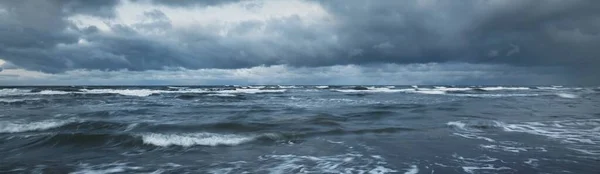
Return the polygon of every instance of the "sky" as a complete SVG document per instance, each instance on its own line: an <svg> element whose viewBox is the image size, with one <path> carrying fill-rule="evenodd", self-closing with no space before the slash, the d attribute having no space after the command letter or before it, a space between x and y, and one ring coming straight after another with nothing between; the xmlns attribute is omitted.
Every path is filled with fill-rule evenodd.
<svg viewBox="0 0 600 174"><path fill-rule="evenodd" d="M600 1L594 0L360 0L105 0L20 0L16 1L0 1L0 85L214 85L245 84L422 85L426 84L463 85L600 85Z"/></svg>

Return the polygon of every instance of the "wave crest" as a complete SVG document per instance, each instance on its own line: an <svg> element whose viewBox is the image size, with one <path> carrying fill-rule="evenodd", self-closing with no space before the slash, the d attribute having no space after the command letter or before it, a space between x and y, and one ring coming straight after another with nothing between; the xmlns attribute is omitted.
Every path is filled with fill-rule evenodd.
<svg viewBox="0 0 600 174"><path fill-rule="evenodd" d="M154 133L146 134L142 135L142 139L145 144L150 144L152 145L164 147L176 145L179 146L188 147L197 145L210 146L226 145L230 146L237 145L244 143L249 142L257 138L254 136L245 136L230 134L221 134L202 132L204 133L197 133L175 134L166 134Z"/></svg>
<svg viewBox="0 0 600 174"><path fill-rule="evenodd" d="M46 121L33 122L25 123L19 123L4 121L0 122L0 133L14 133L23 132L34 131L45 130L53 128L56 128L67 124L71 122L72 121L60 121L48 120Z"/></svg>

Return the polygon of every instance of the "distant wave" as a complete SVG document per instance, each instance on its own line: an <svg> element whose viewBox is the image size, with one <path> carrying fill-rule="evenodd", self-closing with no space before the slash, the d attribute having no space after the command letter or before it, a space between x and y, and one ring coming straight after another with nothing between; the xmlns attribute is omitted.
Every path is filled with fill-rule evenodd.
<svg viewBox="0 0 600 174"><path fill-rule="evenodd" d="M211 96L226 97L235 97L238 95L232 94L222 93L218 93L216 94L207 94L207 96Z"/></svg>
<svg viewBox="0 0 600 174"><path fill-rule="evenodd" d="M499 87L488 87L478 88L480 89L488 91L506 90L529 90L532 88L526 87L503 87L497 86Z"/></svg>
<svg viewBox="0 0 600 174"><path fill-rule="evenodd" d="M14 133L23 132L34 131L45 130L62 126L72 122L73 121L65 121L51 120L47 120L45 121L31 122L27 123L17 122L4 121L0 121L0 133Z"/></svg>
<svg viewBox="0 0 600 174"><path fill-rule="evenodd" d="M556 96L563 98L572 99L578 98L578 96L574 94L564 93L556 93Z"/></svg>
<svg viewBox="0 0 600 174"><path fill-rule="evenodd" d="M9 88L7 89L0 89L0 96L8 96L21 95L25 94L30 93L30 90L26 89Z"/></svg>
<svg viewBox="0 0 600 174"><path fill-rule="evenodd" d="M10 104L21 103L32 102L41 101L45 101L44 99L40 98L8 98L0 98L0 103Z"/></svg>
<svg viewBox="0 0 600 174"><path fill-rule="evenodd" d="M156 94L183 94L188 93L211 94L215 94L215 96L231 96L234 94L250 94L273 93L281 93L286 92L286 89L271 89L249 88L218 89L210 89L198 88L194 89L186 88L175 88L167 90L147 89L82 89L75 91L45 90L37 90L32 92L32 90L18 89L0 89L0 96L9 96L32 95L56 95L79 94L114 94L128 96L147 97Z"/></svg>

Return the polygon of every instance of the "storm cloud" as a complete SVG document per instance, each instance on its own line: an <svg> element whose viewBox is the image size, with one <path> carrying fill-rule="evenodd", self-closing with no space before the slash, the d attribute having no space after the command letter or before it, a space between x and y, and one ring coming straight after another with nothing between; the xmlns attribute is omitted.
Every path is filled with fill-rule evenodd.
<svg viewBox="0 0 600 174"><path fill-rule="evenodd" d="M600 80L598 76L600 61L600 1L588 0L475 0L455 1L433 0L379 1L372 0L252 1L190 1L186 0L176 1L148 0L114 1L47 0L0 1L0 59L10 63L10 67L50 74L65 74L76 71L127 72L165 71L172 68L189 70L216 69L232 70L268 66L281 66L296 70L345 66L356 66L371 70L375 66L393 65L401 67L422 64L446 65L451 67L462 65L471 70L475 67L505 67L501 71L508 72L517 69L524 74L543 74L543 83L599 84ZM315 75L309 71L301 72L309 79ZM489 82L489 78L479 77L480 82ZM469 77L472 81L463 83L477 83L477 78ZM490 71L495 77L499 77L496 69ZM526 76L533 79L538 76ZM510 75L515 79L523 79Z"/></svg>

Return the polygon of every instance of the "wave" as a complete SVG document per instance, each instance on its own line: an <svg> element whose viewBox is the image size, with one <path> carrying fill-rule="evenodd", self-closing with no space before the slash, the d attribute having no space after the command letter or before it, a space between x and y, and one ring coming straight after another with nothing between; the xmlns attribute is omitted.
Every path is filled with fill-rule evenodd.
<svg viewBox="0 0 600 174"><path fill-rule="evenodd" d="M286 92L286 89L263 89L252 88L248 89L238 89L230 90L212 91L216 93L227 94L234 94L239 93L250 94L269 93L281 93Z"/></svg>
<svg viewBox="0 0 600 174"><path fill-rule="evenodd" d="M0 104L22 104L29 103L42 102L47 102L47 100L40 98L0 98Z"/></svg>
<svg viewBox="0 0 600 174"><path fill-rule="evenodd" d="M145 89L90 89L92 90L87 89L83 89L82 92L86 94L118 94L128 96L133 96L144 97L163 92L172 92L170 91L157 90Z"/></svg>
<svg viewBox="0 0 600 174"><path fill-rule="evenodd" d="M205 132L201 132L199 133L170 134L156 133L142 134L142 139L145 144L149 144L157 146L165 147L170 146L180 146L187 147L199 145L204 146L217 146L222 145L229 146L233 146L257 140L262 137L270 138L278 136L274 134L265 134L257 136L255 135L248 135L226 134L221 134Z"/></svg>
<svg viewBox="0 0 600 174"><path fill-rule="evenodd" d="M573 99L578 98L580 97L574 94L564 93L556 93L555 95L562 98Z"/></svg>
<svg viewBox="0 0 600 174"><path fill-rule="evenodd" d="M207 94L207 96L211 96L224 97L234 97L238 96L234 94L222 93L218 93L216 94Z"/></svg>
<svg viewBox="0 0 600 174"><path fill-rule="evenodd" d="M284 89L293 89L300 88L302 87L295 86L291 85L293 86L286 86L278 85L277 88Z"/></svg>
<svg viewBox="0 0 600 174"><path fill-rule="evenodd" d="M466 97L483 98L494 98L513 97L532 97L541 96L541 94L448 94L452 96L462 97Z"/></svg>
<svg viewBox="0 0 600 174"><path fill-rule="evenodd" d="M486 87L478 88L486 91L490 91L507 90L529 90L532 88L526 87L503 87L500 86L496 87Z"/></svg>
<svg viewBox="0 0 600 174"><path fill-rule="evenodd" d="M22 132L37 131L50 129L55 128L71 123L73 121L65 121L51 120L47 120L45 121L32 122L26 123L18 122L0 121L0 133L15 133Z"/></svg>
<svg viewBox="0 0 600 174"><path fill-rule="evenodd" d="M234 94L250 94L273 93L282 93L286 92L286 89L269 89L249 88L217 89L200 89L178 88L176 89L161 90L151 89L81 89L77 91L68 91L46 90L41 90L38 92L30 92L29 90L15 89L3 89L0 92L0 96L9 96L32 95L56 95L79 94L114 94L126 96L146 97L157 94L211 94L214 96L225 96L230 97Z"/></svg>
<svg viewBox="0 0 600 174"><path fill-rule="evenodd" d="M0 96L13 96L26 94L30 92L30 90L22 89L12 88L8 88L6 89L0 89Z"/></svg>

